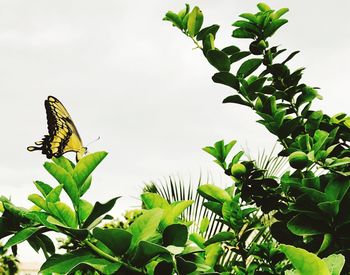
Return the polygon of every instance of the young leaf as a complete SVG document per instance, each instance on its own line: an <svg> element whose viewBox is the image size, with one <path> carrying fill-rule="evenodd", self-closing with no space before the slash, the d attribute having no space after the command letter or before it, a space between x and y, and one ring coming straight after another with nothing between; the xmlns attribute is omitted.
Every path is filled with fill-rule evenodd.
<svg viewBox="0 0 350 275"><path fill-rule="evenodd" d="M107 155L109 153L103 151L99 152L91 153L80 160L74 169L73 176L74 179L79 190L92 172Z"/></svg>
<svg viewBox="0 0 350 275"><path fill-rule="evenodd" d="M314 254L307 251L303 249L294 247L290 245L280 245L279 247L281 251L285 254L292 263L296 270L300 272L300 274L317 275L331 275L325 262L318 257Z"/></svg>
<svg viewBox="0 0 350 275"><path fill-rule="evenodd" d="M80 223L84 223L89 215L90 215L93 209L93 207L91 203L85 200L81 199L79 201L78 209L78 213L79 221Z"/></svg>
<svg viewBox="0 0 350 275"><path fill-rule="evenodd" d="M214 185L210 184L205 184L198 187L198 193L205 198L211 201L213 200L218 202L222 202L222 203L231 201L231 196L224 190Z"/></svg>
<svg viewBox="0 0 350 275"><path fill-rule="evenodd" d="M187 26L188 33L191 37L195 37L199 32L203 23L203 16L202 12L198 7L194 7L190 14L188 19Z"/></svg>
<svg viewBox="0 0 350 275"><path fill-rule="evenodd" d="M51 202L54 203L60 200L60 195L63 188L63 184L60 185L56 187L52 190L51 191L47 196L46 199L47 202Z"/></svg>
<svg viewBox="0 0 350 275"><path fill-rule="evenodd" d="M61 222L65 225L71 228L77 228L78 224L77 222L77 218L75 212L66 204L62 202L54 202L56 203L47 202L47 206L50 212Z"/></svg>
<svg viewBox="0 0 350 275"><path fill-rule="evenodd" d="M157 230L164 212L162 209L157 208L149 210L144 210L144 213L135 220L127 230L133 235L132 240L130 248L130 251L133 251L138 245L140 241L147 241L153 237L157 234Z"/></svg>
<svg viewBox="0 0 350 275"><path fill-rule="evenodd" d="M50 162L45 162L44 166L47 171L53 176L54 176L57 181L64 186L64 189L68 195L71 199L74 205L78 205L79 196L79 192L76 183L73 178L71 174L70 174L63 168L54 163Z"/></svg>
<svg viewBox="0 0 350 275"><path fill-rule="evenodd" d="M163 19L164 20L166 20L172 22L174 26L175 26L182 30L183 28L184 30L184 26L182 20L179 15L178 15L175 13L171 11L168 11Z"/></svg>
<svg viewBox="0 0 350 275"><path fill-rule="evenodd" d="M155 193L146 192L141 195L142 202L144 203L146 209L150 209L157 208L165 209L170 206L167 200L161 196L159 194Z"/></svg>
<svg viewBox="0 0 350 275"><path fill-rule="evenodd" d="M35 181L34 183L37 188L41 193L45 198L50 192L53 188L49 185L43 182L39 181Z"/></svg>
<svg viewBox="0 0 350 275"><path fill-rule="evenodd" d="M270 11L271 9L267 4L260 2L262 3L258 3L257 6L259 10L263 12Z"/></svg>

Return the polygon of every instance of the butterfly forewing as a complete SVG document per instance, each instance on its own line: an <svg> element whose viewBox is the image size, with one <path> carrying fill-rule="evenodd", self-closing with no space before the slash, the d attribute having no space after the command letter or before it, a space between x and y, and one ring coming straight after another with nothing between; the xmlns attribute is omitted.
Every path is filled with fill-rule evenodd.
<svg viewBox="0 0 350 275"><path fill-rule="evenodd" d="M42 140L35 143L37 145L42 145L40 146L30 146L27 148L29 151L40 150L49 158L53 157L58 157L67 152L72 151L76 152L79 156L85 153L86 149L83 145L81 139L77 130L68 112L61 102L56 98L50 95L46 101L45 99L45 107L47 116L47 120L48 130L49 134L44 136Z"/></svg>

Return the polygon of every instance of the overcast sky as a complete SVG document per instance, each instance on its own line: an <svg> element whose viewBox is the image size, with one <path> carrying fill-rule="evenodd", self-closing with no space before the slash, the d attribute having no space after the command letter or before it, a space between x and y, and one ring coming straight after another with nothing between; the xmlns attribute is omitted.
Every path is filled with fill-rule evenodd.
<svg viewBox="0 0 350 275"><path fill-rule="evenodd" d="M201 148L221 139L238 139L237 149L248 146L253 154L264 149L270 150L275 142L271 135L259 124L255 123L257 116L248 108L222 103L223 98L231 94L231 89L212 83L211 78L215 71L204 58L199 50L193 50L192 42L162 18L168 10L181 10L186 2L153 0L133 2L127 1L93 1L1 0L0 5L0 96L1 134L0 183L2 195L10 196L17 205L31 207L26 196L37 191L31 181L40 179L56 185L41 165L46 160L42 154L26 152L26 147L42 137L47 132L45 108L43 104L48 95L54 95L67 107L85 144L101 135L100 140L88 147L90 151L108 150L109 155L94 173L94 182L86 197L90 201L105 201L114 196L123 195L113 213L120 213L139 204L137 199L144 182L161 179L170 175L177 175L195 181L201 171L205 173L211 172L216 183L224 183L228 180L222 174L220 169ZM349 16L350 2L346 0L338 0L331 5L325 1L284 0L286 1L266 1L273 8L289 7L290 11L285 17L290 21L271 41L291 51L301 50L300 54L290 63L292 68L306 67L304 81L310 85L320 87L324 100L315 104L313 109L321 109L330 114L348 111L350 96L349 86L350 40ZM247 43L231 38L232 24L242 12L256 12L256 1L233 0L186 1L192 6L199 5L204 13L205 25L217 23L221 26L215 46L222 48L233 43L244 49ZM20 252L22 259L29 260L32 254Z"/></svg>

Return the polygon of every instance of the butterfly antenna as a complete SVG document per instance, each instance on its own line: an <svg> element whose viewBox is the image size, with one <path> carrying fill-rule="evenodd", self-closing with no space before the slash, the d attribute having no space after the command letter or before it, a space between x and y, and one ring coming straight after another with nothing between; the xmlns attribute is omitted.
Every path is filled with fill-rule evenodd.
<svg viewBox="0 0 350 275"><path fill-rule="evenodd" d="M86 147L93 143L98 141L100 138L100 137L99 135L96 139L90 142L86 145Z"/></svg>

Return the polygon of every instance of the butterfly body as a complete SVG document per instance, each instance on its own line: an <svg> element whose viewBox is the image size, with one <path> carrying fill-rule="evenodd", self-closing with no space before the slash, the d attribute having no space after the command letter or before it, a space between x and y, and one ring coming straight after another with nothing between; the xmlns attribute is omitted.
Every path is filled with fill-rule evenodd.
<svg viewBox="0 0 350 275"><path fill-rule="evenodd" d="M58 157L62 156L65 152L76 152L76 160L78 161L87 153L87 148L83 146L83 144L79 134L68 112L61 102L56 98L50 95L45 102L45 106L47 117L48 131L48 135L45 135L41 141L35 142L36 146L29 146L27 149L30 151L41 150L42 153L46 155L47 158Z"/></svg>

